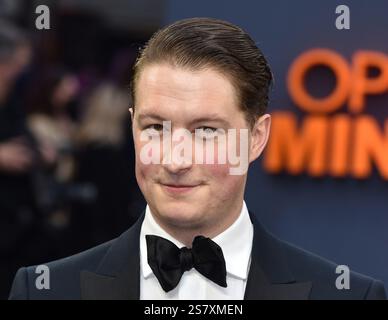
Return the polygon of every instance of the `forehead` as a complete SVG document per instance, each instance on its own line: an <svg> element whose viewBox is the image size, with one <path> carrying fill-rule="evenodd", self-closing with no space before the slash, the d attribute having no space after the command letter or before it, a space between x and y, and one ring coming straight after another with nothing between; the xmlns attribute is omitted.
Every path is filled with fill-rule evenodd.
<svg viewBox="0 0 388 320"><path fill-rule="evenodd" d="M236 111L239 111L235 89L229 79L219 72L213 69L206 69L195 71L172 66L168 64L155 64L145 67L141 72L137 83L136 92L136 109L143 112L151 111L157 111L162 115L172 118L178 114L183 115L191 116L193 113L197 115L205 115L209 113L227 117L236 115Z"/></svg>

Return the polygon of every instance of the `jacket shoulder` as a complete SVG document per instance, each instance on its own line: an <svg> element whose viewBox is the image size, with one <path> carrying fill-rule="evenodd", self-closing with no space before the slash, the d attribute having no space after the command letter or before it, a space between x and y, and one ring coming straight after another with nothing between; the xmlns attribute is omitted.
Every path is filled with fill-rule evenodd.
<svg viewBox="0 0 388 320"><path fill-rule="evenodd" d="M54 261L38 265L20 268L17 272L14 280L10 294L9 299L80 299L81 295L80 284L80 273L84 270L93 271L97 269L100 263L116 239L110 241L74 255Z"/></svg>
<svg viewBox="0 0 388 320"><path fill-rule="evenodd" d="M354 271L352 271L350 266L344 265L339 265L331 261L284 241L277 239L280 243L285 258L296 281L300 282L311 281L312 287L309 299L386 299L384 287L382 282Z"/></svg>

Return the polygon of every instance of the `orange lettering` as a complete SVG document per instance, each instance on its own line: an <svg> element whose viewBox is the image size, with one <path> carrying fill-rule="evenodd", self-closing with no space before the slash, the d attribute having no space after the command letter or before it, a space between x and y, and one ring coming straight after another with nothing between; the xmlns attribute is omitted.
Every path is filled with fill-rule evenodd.
<svg viewBox="0 0 388 320"><path fill-rule="evenodd" d="M288 90L292 99L299 107L308 112L313 113L327 113L335 111L343 105L348 96L350 85L350 69L346 61L340 55L329 49L313 49L302 54L293 62L288 73L287 82ZM332 93L328 96L324 98L313 98L305 89L304 81L307 71L317 65L323 65L328 67L334 72L337 81L336 86Z"/></svg>
<svg viewBox="0 0 388 320"><path fill-rule="evenodd" d="M316 176L324 175L325 165L325 159L327 140L328 119L323 116L307 116L303 121L303 126L298 133L297 119L291 112L275 112L272 116L272 124L271 122L272 131L266 153L264 164L265 168L270 172L277 173L285 169L292 174L299 174L306 168L309 174Z"/></svg>
<svg viewBox="0 0 388 320"><path fill-rule="evenodd" d="M351 120L349 116L344 114L340 114L333 117L330 121L330 139L332 143L330 151L331 151L329 165L329 171L333 176L337 177L341 177L346 175L348 170L349 164L349 142L351 126Z"/></svg>
<svg viewBox="0 0 388 320"><path fill-rule="evenodd" d="M355 120L355 130L352 169L353 175L358 178L365 178L371 174L372 166L372 161L374 162L380 174L384 179L388 179L388 120L385 121L385 135L380 133L379 125L376 120L369 116L361 116Z"/></svg>
<svg viewBox="0 0 388 320"><path fill-rule="evenodd" d="M370 93L375 94L384 92L388 87L388 57L383 53L371 51L359 51L354 54L353 59L353 87L351 91L349 102L349 110L355 113L363 111L365 104L365 94ZM368 69L373 66L379 70L379 76L371 78L368 78Z"/></svg>

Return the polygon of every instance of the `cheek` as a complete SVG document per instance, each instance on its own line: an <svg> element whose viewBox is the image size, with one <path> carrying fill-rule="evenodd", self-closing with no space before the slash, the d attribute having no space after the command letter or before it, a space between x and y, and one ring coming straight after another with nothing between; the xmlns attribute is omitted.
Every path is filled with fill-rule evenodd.
<svg viewBox="0 0 388 320"><path fill-rule="evenodd" d="M243 176L233 175L230 174L230 165L226 164L209 164L207 165L203 165L203 171L207 177L209 181L211 186L214 190L211 191L217 193L229 193L239 189L243 180Z"/></svg>
<svg viewBox="0 0 388 320"><path fill-rule="evenodd" d="M139 184L142 183L152 180L153 176L154 178L157 170L157 165L153 164L145 164L141 161L139 156L137 154L136 156L136 177L138 181Z"/></svg>
<svg viewBox="0 0 388 320"><path fill-rule="evenodd" d="M216 164L204 164L203 167L204 171L212 178L216 180L224 180L228 175L229 177L229 166L226 164L220 164L214 163Z"/></svg>
<svg viewBox="0 0 388 320"><path fill-rule="evenodd" d="M141 189L148 183L146 182L150 182L155 175L156 170L155 165L151 164L145 164L141 159L140 153L141 149L145 144L145 143L140 141L139 139L135 139L134 143L135 149L136 162L135 165L135 173L138 184Z"/></svg>
<svg viewBox="0 0 388 320"><path fill-rule="evenodd" d="M147 198L153 194L155 195L154 193L156 186L156 181L154 180L158 175L159 170L158 169L158 165L146 164L142 164L137 158L135 173L137 182L140 189L145 197Z"/></svg>

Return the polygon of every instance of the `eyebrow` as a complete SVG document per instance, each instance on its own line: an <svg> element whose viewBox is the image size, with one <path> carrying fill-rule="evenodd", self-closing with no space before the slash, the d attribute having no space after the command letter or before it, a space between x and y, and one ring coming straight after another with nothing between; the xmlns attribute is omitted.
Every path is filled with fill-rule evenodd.
<svg viewBox="0 0 388 320"><path fill-rule="evenodd" d="M190 121L190 125L194 125L199 123L210 122L217 122L227 127L230 127L230 123L226 120L222 118L215 114L210 115L196 118ZM166 119L157 114L152 113L146 114L148 113L141 114L143 113L139 113L138 117L139 121L150 119L162 122L164 121L168 121L168 119Z"/></svg>

